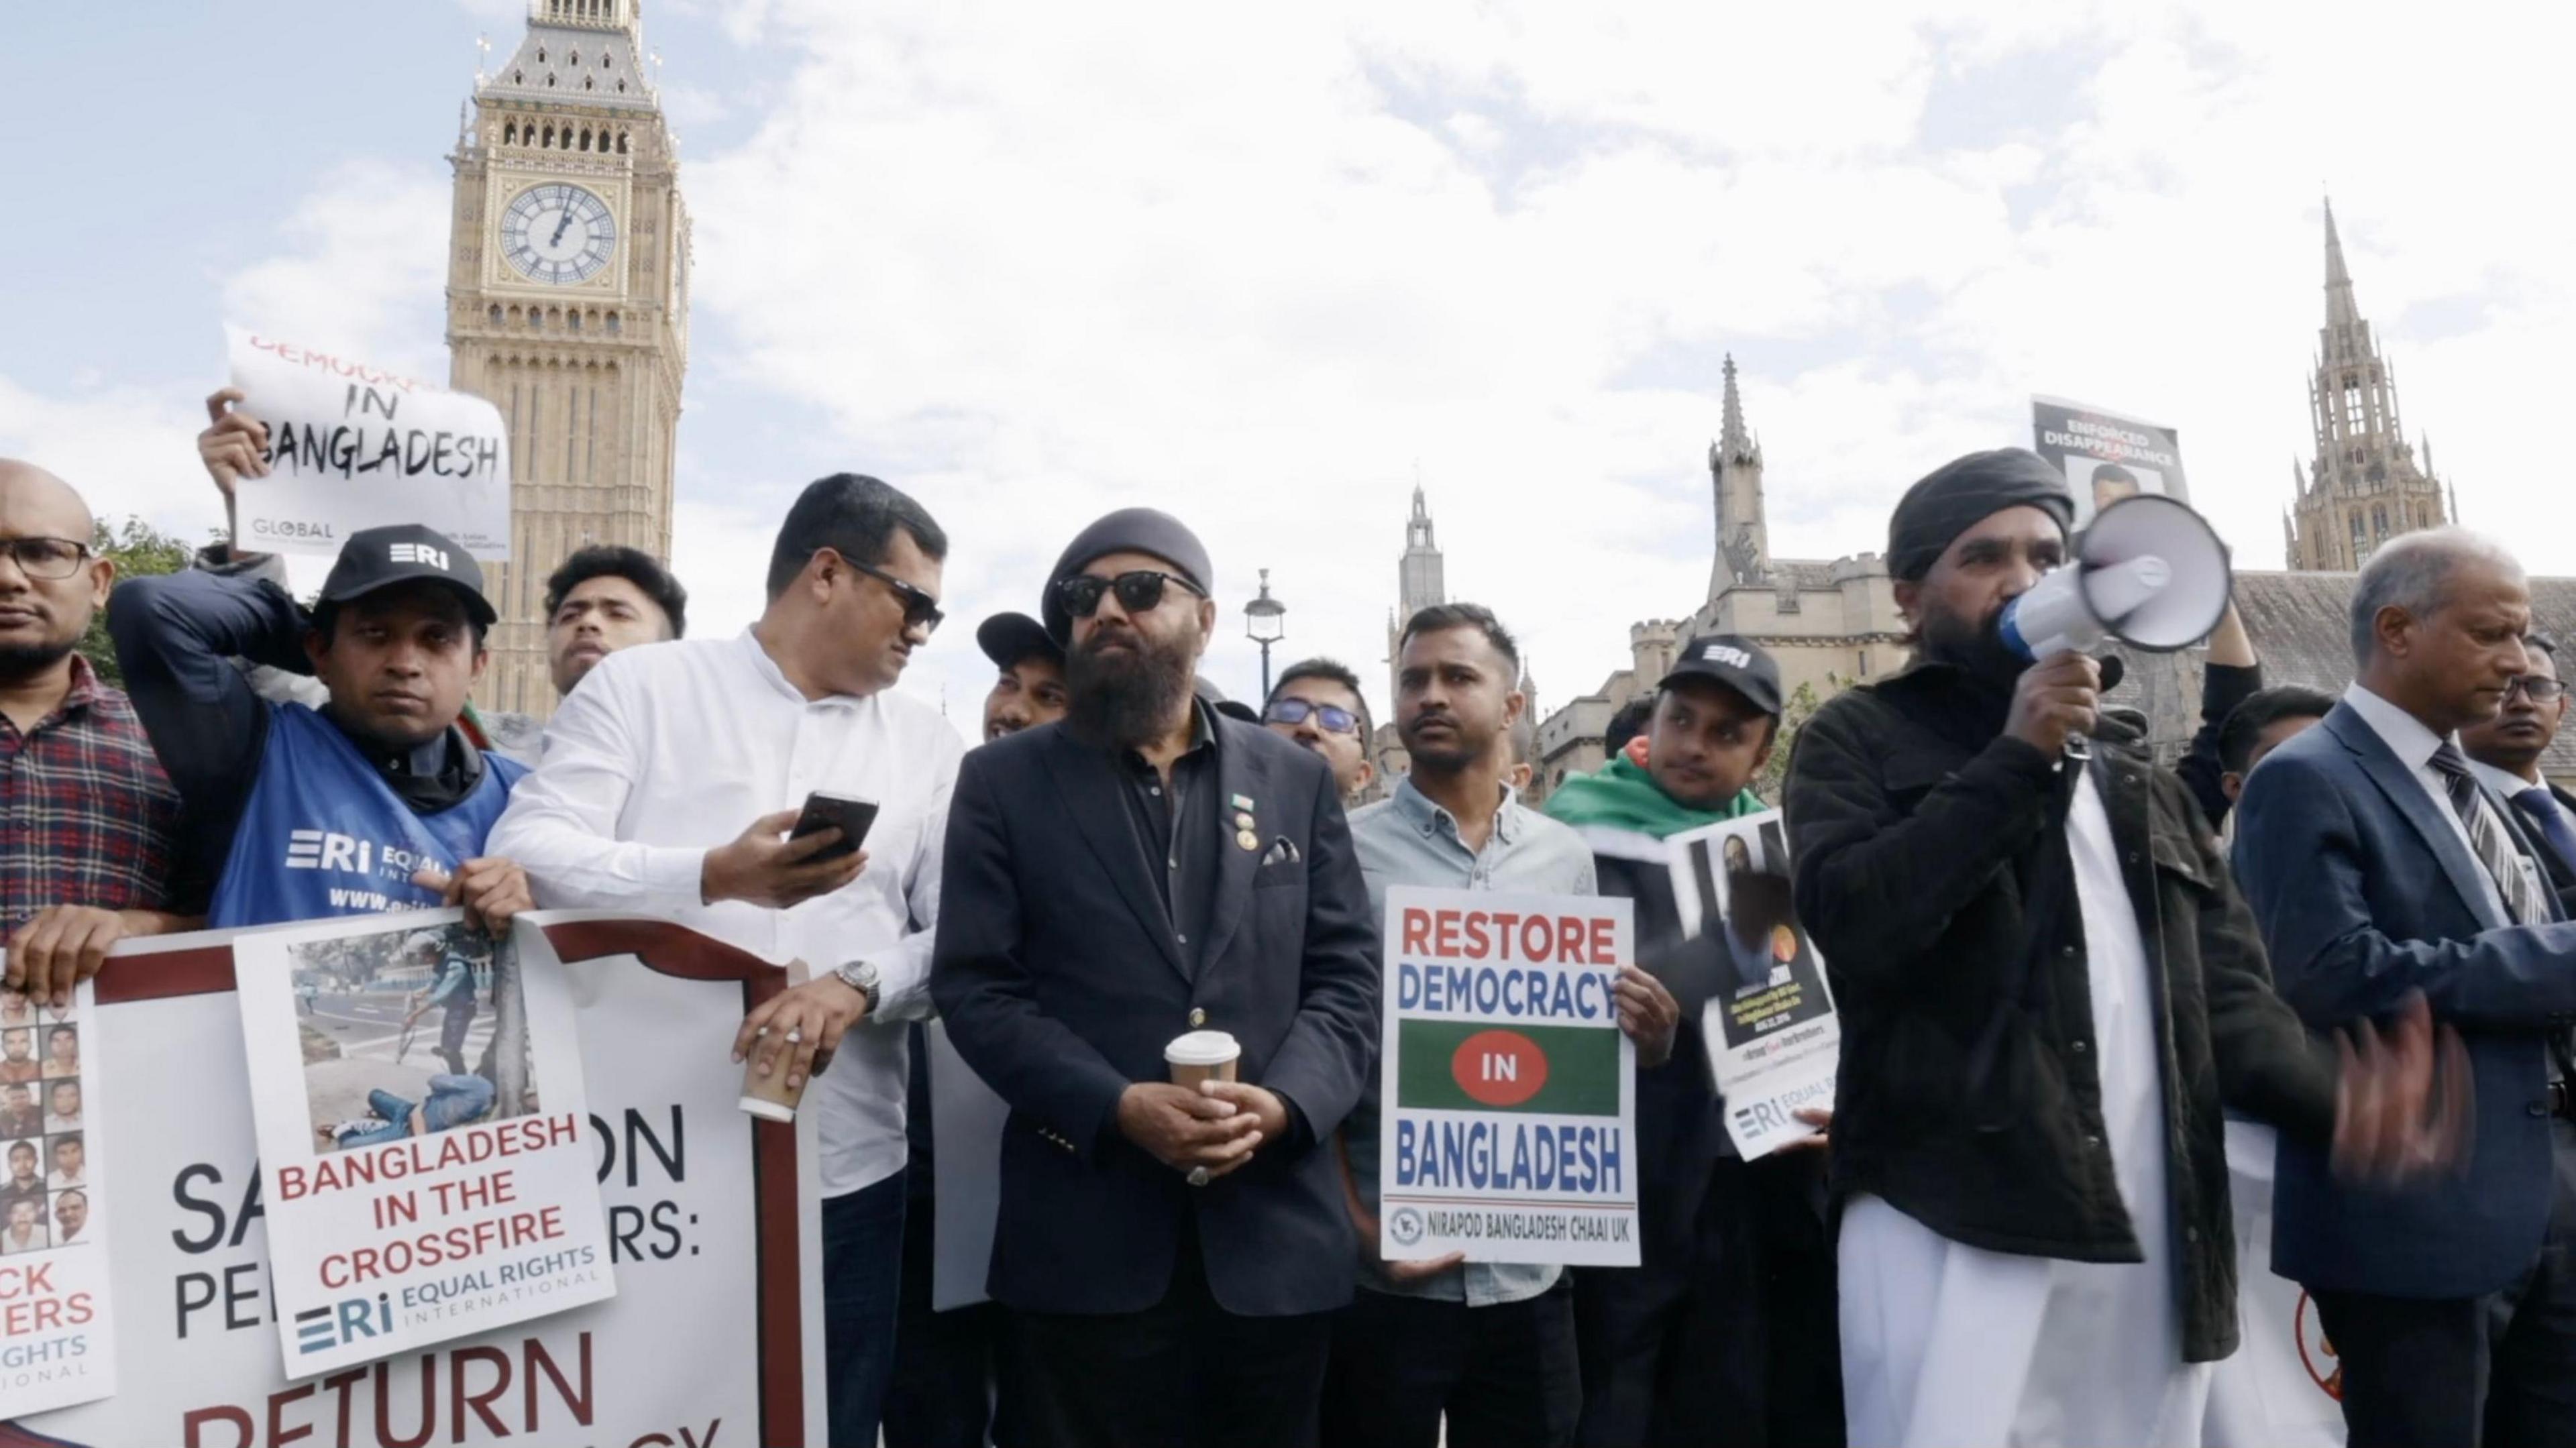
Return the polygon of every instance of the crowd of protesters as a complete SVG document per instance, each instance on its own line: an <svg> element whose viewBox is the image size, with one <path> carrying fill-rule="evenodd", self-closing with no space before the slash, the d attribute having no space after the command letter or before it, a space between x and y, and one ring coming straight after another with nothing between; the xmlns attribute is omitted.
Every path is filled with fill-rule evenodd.
<svg viewBox="0 0 2576 1448"><path fill-rule="evenodd" d="M777 531L760 619L734 638L684 638L686 591L648 555L595 546L561 561L544 590L558 711L546 726L471 709L496 613L470 554L424 526L353 533L313 601L290 596L278 560L213 546L182 572L118 583L78 491L32 464L0 459L0 909L9 984L59 1008L126 937L449 905L486 930L536 906L636 910L813 970L741 1022L735 1052L815 1089L831 1442L914 1445L2191 1444L2240 1331L2227 1117L2277 1129L2277 1269L2308 1287L2337 1352L2352 1443L2576 1443L2576 802L2538 773L2567 704L2518 564L2493 542L2445 528L2385 544L2356 580L2349 690L2269 687L2233 611L2209 645L2202 731L2167 770L2085 655L2020 658L1996 627L2004 606L2068 559L2075 506L2060 475L2014 449L1956 459L1903 495L1886 552L1915 656L1904 671L1831 698L1796 735L1781 800L1750 790L1783 738L1781 671L1755 639L1702 637L1614 723L1608 763L1526 807L1531 728L1514 635L1488 608L1447 602L1404 622L1392 706L1409 770L1374 804L1373 719L1355 674L1328 658L1292 665L1256 710L1222 701L1197 675L1217 618L1214 559L1178 517L1128 507L1082 529L1016 612L974 630L995 671L976 747L894 684L938 630L950 534L922 503L878 479L842 473L806 487ZM1378 1208L1379 905L1397 885L1629 898L1637 951L1615 984L1619 1028L1635 1042L1642 1265L1626 1269L1380 1258ZM1686 933L1665 858L1672 835L1783 806L1799 916L1822 952L1843 1026L1839 1089L1802 1146L1746 1162L1730 1140L1700 1015L1732 967L1719 932ZM960 1072L991 1106L1000 1186L981 1301L934 1310L932 1079ZM288 857L313 830L384 842L420 867L356 892ZM217 394L200 459L222 495L263 472L264 429ZM1237 1080L1171 1085L1165 1043L1205 1028L1241 1043ZM863 848L789 829L815 790L877 804ZM102 609L126 687L109 687L75 647Z"/></svg>

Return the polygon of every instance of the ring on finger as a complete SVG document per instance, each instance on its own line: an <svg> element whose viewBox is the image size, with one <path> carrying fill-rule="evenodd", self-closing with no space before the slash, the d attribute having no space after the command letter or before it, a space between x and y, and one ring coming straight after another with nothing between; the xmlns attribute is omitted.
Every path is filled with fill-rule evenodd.
<svg viewBox="0 0 2576 1448"><path fill-rule="evenodd" d="M802 1039L801 1028L791 1028L785 1038L788 1044L801 1044Z"/></svg>

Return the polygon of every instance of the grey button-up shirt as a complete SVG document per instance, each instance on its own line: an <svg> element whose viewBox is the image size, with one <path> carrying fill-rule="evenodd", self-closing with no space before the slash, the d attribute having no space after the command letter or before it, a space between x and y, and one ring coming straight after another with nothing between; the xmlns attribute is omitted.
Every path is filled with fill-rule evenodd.
<svg viewBox="0 0 2576 1448"><path fill-rule="evenodd" d="M1406 779L1390 798L1353 813L1350 825L1376 923L1383 927L1385 891L1397 885L1494 891L1586 895L1597 893L1591 852L1572 829L1522 806L1506 790L1483 851L1471 853L1460 838L1455 819ZM1388 1280L1377 1262L1361 1263L1359 1285L1378 1291L1485 1306L1524 1300L1548 1291L1562 1273L1556 1264L1477 1263L1421 1281L1399 1284ZM1361 1197L1373 1214L1379 1209L1380 1095L1373 1081L1344 1125L1349 1164Z"/></svg>

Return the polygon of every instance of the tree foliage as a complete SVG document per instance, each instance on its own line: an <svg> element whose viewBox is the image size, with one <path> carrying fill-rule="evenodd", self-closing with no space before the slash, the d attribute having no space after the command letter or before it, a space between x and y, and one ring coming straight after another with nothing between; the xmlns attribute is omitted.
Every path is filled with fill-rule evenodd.
<svg viewBox="0 0 2576 1448"><path fill-rule="evenodd" d="M141 518L128 516L119 530L100 520L94 524L93 550L115 561L118 579L174 573L187 567L194 556L194 547L178 537L159 532ZM95 613L78 647L104 682L122 686L122 676L106 631L104 609Z"/></svg>
<svg viewBox="0 0 2576 1448"><path fill-rule="evenodd" d="M1776 807L1782 804L1786 773L1796 733L1824 702L1812 683L1801 683L1784 703L1782 716L1771 753L1751 786L1765 804ZM1826 679L1829 693L1839 693L1844 683L1829 673Z"/></svg>

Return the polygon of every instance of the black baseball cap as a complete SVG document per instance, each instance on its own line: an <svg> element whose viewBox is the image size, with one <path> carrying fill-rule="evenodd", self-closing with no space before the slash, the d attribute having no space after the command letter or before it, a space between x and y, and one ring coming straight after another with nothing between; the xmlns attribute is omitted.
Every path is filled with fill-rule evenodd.
<svg viewBox="0 0 2576 1448"><path fill-rule="evenodd" d="M985 619L976 630L976 640L982 651L997 668L1009 670L1027 658L1042 656L1062 666L1064 651L1037 620L1019 612L1001 612Z"/></svg>
<svg viewBox="0 0 2576 1448"><path fill-rule="evenodd" d="M1759 646L1736 635L1707 635L1694 638L1684 645L1671 670L1656 685L1659 691L1684 678L1707 678L1736 691L1763 713L1776 717L1783 711L1780 677L1775 660Z"/></svg>
<svg viewBox="0 0 2576 1448"><path fill-rule="evenodd" d="M462 596L469 614L480 628L490 629L498 615L484 594L481 570L469 552L446 536L423 525L394 525L361 530L348 537L318 597L324 603L343 604L387 587L417 580L430 580L446 584Z"/></svg>

